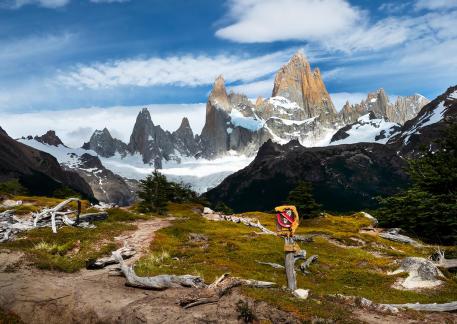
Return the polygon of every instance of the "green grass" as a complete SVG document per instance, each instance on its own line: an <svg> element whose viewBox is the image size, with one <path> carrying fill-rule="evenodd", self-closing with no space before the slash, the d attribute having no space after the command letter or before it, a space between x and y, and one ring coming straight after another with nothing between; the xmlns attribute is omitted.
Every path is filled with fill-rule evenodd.
<svg viewBox="0 0 457 324"><path fill-rule="evenodd" d="M349 309L327 299L327 295L338 293L365 297L379 303L434 302L445 302L457 299L457 279L450 279L444 288L418 292L397 290L390 287L400 276L388 276L387 272L396 268L390 256L428 256L434 251L428 248L422 249L389 241L366 234L359 234L359 229L371 223L359 213L351 216L327 216L303 221L298 230L298 234L307 234L318 233L327 235L343 244L355 246L351 248L342 248L331 243L325 238L317 235L311 243L300 243L301 247L306 250L308 255L315 254L319 256L318 263L311 266L309 275L297 274L298 287L311 289L312 298L305 301L299 301L281 288L271 290L243 288L245 294L254 298L263 300L308 320L316 316L332 319L341 322L351 322ZM158 231L152 244L150 254L140 259L134 268L139 275L148 276L167 273L172 274L192 274L202 276L206 282L211 282L225 272L230 272L232 276L277 282L279 287L286 286L284 270L258 264L256 260L284 264L283 242L280 238L269 235L255 235L253 229L241 224L207 221L185 206L173 206L169 211L177 218L171 226ZM257 218L270 229L274 229L274 215L255 212L242 215ZM189 233L196 233L206 236L207 240L190 240ZM368 243L364 246L358 247L352 238L361 239ZM386 257L376 257L369 252L376 251L384 253ZM159 259L157 258L165 253L167 257Z"/></svg>

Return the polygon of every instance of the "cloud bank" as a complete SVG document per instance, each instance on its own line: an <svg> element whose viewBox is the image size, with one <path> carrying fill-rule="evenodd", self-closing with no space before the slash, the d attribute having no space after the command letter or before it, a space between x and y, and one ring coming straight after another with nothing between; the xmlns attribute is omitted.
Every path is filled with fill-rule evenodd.
<svg viewBox="0 0 457 324"><path fill-rule="evenodd" d="M142 106L119 106L102 108L97 107L89 108L72 109L63 111L44 111L18 114L10 113L0 113L0 118L1 126L8 134L14 138L30 135L42 135L48 130L55 130L57 134L65 144L71 147L80 147L83 143L89 139L95 129L102 129L106 126L114 136L128 143L137 116ZM192 128L195 133L200 133L205 119L205 104L174 104L158 105L155 104L151 105L145 105L150 111L152 120L155 125L160 125L165 129L171 131L176 130L179 126L183 117L188 117L190 123Z"/></svg>

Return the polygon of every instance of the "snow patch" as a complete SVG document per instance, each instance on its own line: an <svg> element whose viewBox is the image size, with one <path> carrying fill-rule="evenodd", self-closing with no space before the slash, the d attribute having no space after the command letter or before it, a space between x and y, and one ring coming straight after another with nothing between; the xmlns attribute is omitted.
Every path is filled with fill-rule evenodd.
<svg viewBox="0 0 457 324"><path fill-rule="evenodd" d="M389 122L384 119L370 119L369 113L358 118L357 122L353 124L351 128L345 132L350 136L343 139L331 142L329 142L329 145L333 145L350 144L364 142L375 142L385 144L396 132L395 128L400 125L395 123ZM384 130L384 138L376 140L376 137L380 135Z"/></svg>
<svg viewBox="0 0 457 324"><path fill-rule="evenodd" d="M411 135L418 133L419 129L440 122L443 118L447 108L444 105L444 101L441 101L432 111L427 111L411 129L403 135L404 137L404 144L407 145L410 139Z"/></svg>
<svg viewBox="0 0 457 324"><path fill-rule="evenodd" d="M257 131L263 127L265 121L257 119L253 117L247 117L243 115L240 111L236 109L232 109L232 110L230 114L231 121L234 126L242 127L249 130L253 132Z"/></svg>

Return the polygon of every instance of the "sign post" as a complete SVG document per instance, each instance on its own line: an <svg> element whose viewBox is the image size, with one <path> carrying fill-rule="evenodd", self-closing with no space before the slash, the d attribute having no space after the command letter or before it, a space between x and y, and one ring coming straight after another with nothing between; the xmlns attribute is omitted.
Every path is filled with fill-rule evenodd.
<svg viewBox="0 0 457 324"><path fill-rule="evenodd" d="M299 225L299 216L295 206L279 206L275 208L276 213L276 231L278 236L284 237L285 266L288 285L288 288L293 291L297 290L296 275L294 267L296 259L296 257L302 255L299 245L296 243L294 238L295 232Z"/></svg>

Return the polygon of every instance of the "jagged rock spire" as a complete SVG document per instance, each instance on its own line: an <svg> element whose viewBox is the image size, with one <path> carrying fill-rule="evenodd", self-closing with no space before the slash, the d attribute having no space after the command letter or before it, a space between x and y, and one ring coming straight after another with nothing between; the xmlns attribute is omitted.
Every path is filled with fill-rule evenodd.
<svg viewBox="0 0 457 324"><path fill-rule="evenodd" d="M225 85L225 81L222 75L219 75L216 79L213 85L213 87L210 94L209 99L212 103L220 108L227 109L229 108L229 100L226 89Z"/></svg>
<svg viewBox="0 0 457 324"><path fill-rule="evenodd" d="M304 111L304 118L309 118L321 115L322 113L336 115L336 111L330 97L322 80L320 72L318 68L312 71L309 63L302 52L298 50L287 64L282 67L276 74L272 96L282 96L298 104Z"/></svg>

